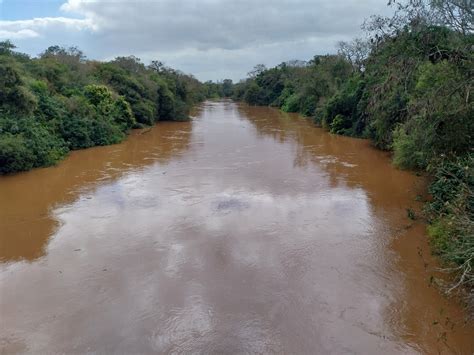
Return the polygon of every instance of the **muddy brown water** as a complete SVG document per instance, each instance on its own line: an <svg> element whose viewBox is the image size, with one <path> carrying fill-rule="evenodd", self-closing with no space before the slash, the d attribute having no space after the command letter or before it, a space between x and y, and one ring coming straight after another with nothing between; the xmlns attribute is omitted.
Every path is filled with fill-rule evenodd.
<svg viewBox="0 0 474 355"><path fill-rule="evenodd" d="M226 353L343 354L474 353L474 328L463 321L464 314L457 303L442 296L429 282L437 267L428 249L424 225L407 219L407 208L419 209L415 197L424 190L424 182L410 173L394 169L387 154L373 149L367 141L331 135L300 117L261 107L249 107L228 101L203 103L190 123L162 123L149 130L136 131L123 144L74 152L58 166L0 178L0 346L3 353L112 353L135 354L168 353Z"/></svg>

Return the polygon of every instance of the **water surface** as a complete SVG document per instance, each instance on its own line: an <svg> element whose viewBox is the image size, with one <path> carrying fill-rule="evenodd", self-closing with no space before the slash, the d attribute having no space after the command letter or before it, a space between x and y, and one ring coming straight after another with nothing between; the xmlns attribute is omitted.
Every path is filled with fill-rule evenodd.
<svg viewBox="0 0 474 355"><path fill-rule="evenodd" d="M387 154L373 149L367 141L331 135L298 116L285 114L271 108L251 107L226 101L203 103L192 122L160 124L153 128L134 132L124 144L75 152L58 166L0 178L0 346L4 353L118 353L129 354L170 353L282 353L289 354L472 353L474 349L474 328L464 323L462 310L452 301L445 299L429 282L437 266L429 254L423 224L407 219L406 208L419 208L414 198L424 190L423 180L393 167Z"/></svg>

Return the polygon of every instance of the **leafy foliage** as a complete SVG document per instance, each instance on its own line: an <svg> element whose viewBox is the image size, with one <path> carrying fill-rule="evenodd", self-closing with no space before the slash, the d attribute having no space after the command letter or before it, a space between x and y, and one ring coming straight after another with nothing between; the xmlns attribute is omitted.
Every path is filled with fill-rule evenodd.
<svg viewBox="0 0 474 355"><path fill-rule="evenodd" d="M129 130L144 125L151 125L160 120L187 120L190 106L206 97L206 88L194 78L154 62L148 68L135 57L120 57L106 63L87 61L83 53L75 47L66 48L58 46L49 47L36 59L14 51L15 47L10 41L0 42L0 175L53 164L65 156L69 150L117 143L123 140Z"/></svg>

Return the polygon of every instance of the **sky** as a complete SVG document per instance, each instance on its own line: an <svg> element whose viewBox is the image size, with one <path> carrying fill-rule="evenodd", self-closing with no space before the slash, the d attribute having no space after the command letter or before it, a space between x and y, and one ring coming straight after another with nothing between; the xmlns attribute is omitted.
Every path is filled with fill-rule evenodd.
<svg viewBox="0 0 474 355"><path fill-rule="evenodd" d="M78 46L90 59L109 60L117 56L136 55L145 63L158 59L171 67L194 75L200 80L242 79L257 64L262 63L269 67L292 59L308 60L317 54L335 53L337 42L351 39L362 34L359 26L372 14L388 14L387 0L0 0L0 41L10 39L17 46L19 51L35 56L51 45Z"/></svg>

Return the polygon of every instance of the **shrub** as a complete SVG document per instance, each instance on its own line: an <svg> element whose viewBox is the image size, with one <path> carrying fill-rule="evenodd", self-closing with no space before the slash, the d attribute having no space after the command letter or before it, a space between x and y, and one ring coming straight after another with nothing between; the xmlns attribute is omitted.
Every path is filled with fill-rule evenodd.
<svg viewBox="0 0 474 355"><path fill-rule="evenodd" d="M343 115L339 114L338 113L331 123L330 128L331 133L341 134L345 134L348 129L352 126L352 123L350 119Z"/></svg>
<svg viewBox="0 0 474 355"><path fill-rule="evenodd" d="M257 105L262 103L261 92L260 88L256 83L252 82L247 89L244 95L244 100L251 105Z"/></svg>
<svg viewBox="0 0 474 355"><path fill-rule="evenodd" d="M17 64L11 58L0 57L0 112L22 114L27 114L32 112L36 105L36 97L25 87L24 82L20 74Z"/></svg>
<svg viewBox="0 0 474 355"><path fill-rule="evenodd" d="M24 138L20 135L13 135L9 133L4 134L0 134L0 174L7 174L31 169L34 165L34 156L27 146Z"/></svg>
<svg viewBox="0 0 474 355"><path fill-rule="evenodd" d="M91 126L90 137L93 143L100 146L114 144L118 143L122 141L124 137L123 133L118 126L114 125L111 121L100 116L98 116L91 120Z"/></svg>
<svg viewBox="0 0 474 355"><path fill-rule="evenodd" d="M455 286L464 285L471 289L471 302L474 302L472 291L474 287L474 155L471 153L463 157L449 160L445 159L430 167L434 179L429 188L433 200L429 204L427 210L431 225L428 229L434 252L441 256L448 263L454 265L454 270L457 270Z"/></svg>
<svg viewBox="0 0 474 355"><path fill-rule="evenodd" d="M68 150L63 140L55 135L45 126L33 118L14 118L13 117L0 119L0 134L2 138L1 157L1 162L0 169L1 173L10 173L18 171L27 170L35 167L52 165L65 156Z"/></svg>
<svg viewBox="0 0 474 355"><path fill-rule="evenodd" d="M393 157L393 161L396 166L406 169L422 169L426 168L432 155L433 155L431 151L432 147L428 144L431 140L429 137L433 134L430 127L414 120L404 125L399 125L395 130L393 134L393 141L392 148L394 153Z"/></svg>
<svg viewBox="0 0 474 355"><path fill-rule="evenodd" d="M293 94L286 99L282 107L282 110L286 112L299 112L300 106L300 97L297 93Z"/></svg>
<svg viewBox="0 0 474 355"><path fill-rule="evenodd" d="M134 127L136 123L135 119L132 112L130 105L123 97L118 97L115 101L113 110L112 114L112 118L114 121L120 128L124 132Z"/></svg>
<svg viewBox="0 0 474 355"><path fill-rule="evenodd" d="M155 108L152 102L145 100L144 100L132 105L132 110L136 120L136 122L147 125L153 125L155 122L156 113L155 112Z"/></svg>

